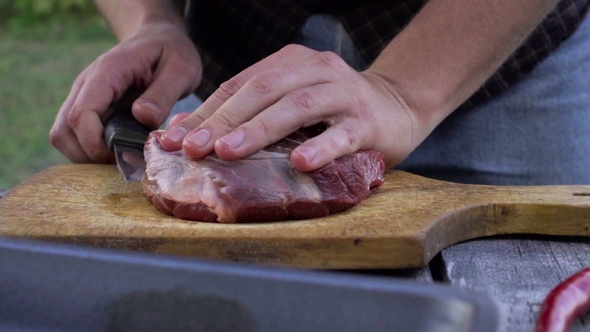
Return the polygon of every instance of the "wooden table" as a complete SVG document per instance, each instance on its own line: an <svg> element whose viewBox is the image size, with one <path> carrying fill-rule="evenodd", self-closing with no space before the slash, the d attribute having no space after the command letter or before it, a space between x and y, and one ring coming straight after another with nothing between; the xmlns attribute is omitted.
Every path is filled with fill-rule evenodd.
<svg viewBox="0 0 590 332"><path fill-rule="evenodd" d="M560 282L581 269L590 266L590 239L554 237L512 236L472 240L458 244L444 250L432 260L428 267L420 269L367 272L418 280L424 282L438 282L447 283L457 287L467 288L488 294L497 300L503 315L503 332L533 331L540 307L547 293ZM590 313L575 322L570 331L590 331Z"/></svg>

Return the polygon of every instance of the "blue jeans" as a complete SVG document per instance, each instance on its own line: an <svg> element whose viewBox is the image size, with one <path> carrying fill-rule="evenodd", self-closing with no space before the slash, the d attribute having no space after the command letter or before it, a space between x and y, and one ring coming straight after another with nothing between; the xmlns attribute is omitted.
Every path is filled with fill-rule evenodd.
<svg viewBox="0 0 590 332"><path fill-rule="evenodd" d="M590 19L587 18L576 32L524 79L502 94L469 111L452 114L404 161L395 168L426 176L456 182L510 185L557 184L590 184ZM319 50L329 50L339 54L347 63L358 70L367 68L354 45L339 22L329 15L316 15L311 17L299 31L293 42ZM192 96L177 104L172 112L193 111L201 102Z"/></svg>

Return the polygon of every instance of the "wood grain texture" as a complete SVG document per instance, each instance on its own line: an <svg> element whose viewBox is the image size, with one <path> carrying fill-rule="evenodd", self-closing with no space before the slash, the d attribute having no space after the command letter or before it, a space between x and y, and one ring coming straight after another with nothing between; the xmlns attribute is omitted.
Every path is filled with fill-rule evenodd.
<svg viewBox="0 0 590 332"><path fill-rule="evenodd" d="M345 212L317 219L253 224L222 224L191 222L164 215L155 210L142 196L139 184L129 185L123 182L115 167L108 165L63 165L51 168L23 182L0 201L0 235L31 238L118 248L266 264L325 269L362 269L407 268L423 266L442 249L460 241L490 235L516 233L533 233L563 235L588 235L590 226L590 186L503 187L457 184L432 180L399 171L391 171L386 174L385 184L360 205Z"/></svg>
<svg viewBox="0 0 590 332"><path fill-rule="evenodd" d="M494 296L503 310L505 331L533 331L543 301L551 289L571 275L584 268L590 266L590 243L565 241L561 239L554 241L515 239L485 239L458 244L442 251L442 257L444 262L446 278L452 285L473 289ZM569 331L590 331L589 314L576 322Z"/></svg>

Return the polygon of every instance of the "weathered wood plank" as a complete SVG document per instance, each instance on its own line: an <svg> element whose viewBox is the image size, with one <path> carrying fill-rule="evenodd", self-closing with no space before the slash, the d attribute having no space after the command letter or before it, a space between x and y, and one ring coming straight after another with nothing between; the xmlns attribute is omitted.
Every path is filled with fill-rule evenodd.
<svg viewBox="0 0 590 332"><path fill-rule="evenodd" d="M515 237L508 238L500 238L470 241L453 246L442 252L444 278L453 285L464 287L490 294L497 299L504 314L505 331L533 331L542 302L549 291L566 278L583 268L590 266L590 242L571 238L545 238L527 239ZM570 331L590 331L589 314L575 323Z"/></svg>

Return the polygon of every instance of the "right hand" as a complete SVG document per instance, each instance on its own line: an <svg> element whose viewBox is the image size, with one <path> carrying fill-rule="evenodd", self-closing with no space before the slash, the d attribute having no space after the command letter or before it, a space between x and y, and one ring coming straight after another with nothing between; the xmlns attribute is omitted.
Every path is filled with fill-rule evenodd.
<svg viewBox="0 0 590 332"><path fill-rule="evenodd" d="M174 103L181 98L193 92L199 83L202 75L202 66L200 57L194 45L183 28L172 24L159 23L144 26L110 50L99 57L77 77L68 96L59 111L50 133L50 143L74 163L104 163L113 162L114 158L104 142L102 118L110 104L119 100L129 87L145 89L144 93L132 104L133 116L142 124L155 129L166 120Z"/></svg>

